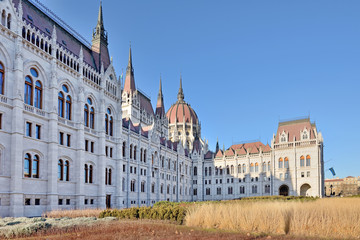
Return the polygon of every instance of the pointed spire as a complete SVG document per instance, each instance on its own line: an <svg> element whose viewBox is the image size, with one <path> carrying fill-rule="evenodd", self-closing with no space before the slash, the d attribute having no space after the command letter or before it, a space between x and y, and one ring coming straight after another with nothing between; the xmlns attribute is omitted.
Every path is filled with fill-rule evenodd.
<svg viewBox="0 0 360 240"><path fill-rule="evenodd" d="M180 83L178 95L177 98L178 96L178 102L183 102L184 100L184 95L182 85L182 77L180 74Z"/></svg>
<svg viewBox="0 0 360 240"><path fill-rule="evenodd" d="M156 112L155 114L160 116L160 118L164 116L165 116L165 110L163 98L162 89L162 83L161 74L160 76L159 91L158 96L156 108Z"/></svg>
<svg viewBox="0 0 360 240"><path fill-rule="evenodd" d="M20 0L18 6L18 15L20 18L21 19L22 19L23 13L23 9L22 0Z"/></svg>
<svg viewBox="0 0 360 240"><path fill-rule="evenodd" d="M217 136L216 151L215 149L216 154L219 150L219 141Z"/></svg>
<svg viewBox="0 0 360 240"><path fill-rule="evenodd" d="M132 64L132 57L131 46L130 44L129 52L129 56L128 65L126 70L126 74L124 86L124 91L128 92L129 93L133 93L136 89L134 77L134 70Z"/></svg>
<svg viewBox="0 0 360 240"><path fill-rule="evenodd" d="M99 11L98 16L98 20L97 25L102 27L102 28L104 27L103 20L102 4L102 1L100 1Z"/></svg>

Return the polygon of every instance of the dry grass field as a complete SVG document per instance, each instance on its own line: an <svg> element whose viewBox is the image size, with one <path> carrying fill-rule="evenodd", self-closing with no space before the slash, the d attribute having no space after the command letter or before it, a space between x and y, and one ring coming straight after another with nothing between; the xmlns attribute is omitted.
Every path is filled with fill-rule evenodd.
<svg viewBox="0 0 360 240"><path fill-rule="evenodd" d="M83 210L56 210L49 212L45 212L47 213L43 214L43 217L50 218L60 218L67 217L71 218L88 217L98 217L103 210L99 209L85 209Z"/></svg>
<svg viewBox="0 0 360 240"><path fill-rule="evenodd" d="M294 236L311 237L320 237L332 239L336 238L341 239L360 239L360 198L333 198L331 199L319 199L315 201L294 202L264 201L242 201L228 202L223 204L215 203L208 203L190 207L185 218L185 223L187 226L237 231L242 232L264 233L271 234L286 234Z"/></svg>

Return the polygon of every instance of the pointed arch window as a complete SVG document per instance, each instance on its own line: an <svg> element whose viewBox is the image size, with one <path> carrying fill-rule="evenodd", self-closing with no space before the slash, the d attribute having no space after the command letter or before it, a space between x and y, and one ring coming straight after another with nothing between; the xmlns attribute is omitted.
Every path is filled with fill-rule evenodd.
<svg viewBox="0 0 360 240"><path fill-rule="evenodd" d="M258 172L259 170L259 165L256 161L255 166L255 172Z"/></svg>
<svg viewBox="0 0 360 240"><path fill-rule="evenodd" d="M24 177L31 177L30 171L31 169L31 155L27 153L26 155L25 153L24 166Z"/></svg>
<svg viewBox="0 0 360 240"><path fill-rule="evenodd" d="M306 157L306 166L310 166L311 164L311 158L308 154Z"/></svg>
<svg viewBox="0 0 360 240"><path fill-rule="evenodd" d="M24 98L24 102L29 105L32 105L33 93L32 95L33 89L33 82L30 76L26 76L25 79L25 89Z"/></svg>
<svg viewBox="0 0 360 240"><path fill-rule="evenodd" d="M300 158L300 167L304 167L305 165L305 158L306 157L302 156Z"/></svg>
<svg viewBox="0 0 360 240"><path fill-rule="evenodd" d="M251 163L250 166L250 172L254 172L254 163Z"/></svg>
<svg viewBox="0 0 360 240"><path fill-rule="evenodd" d="M84 106L84 124L86 127L90 127L90 128L94 129L95 125L95 112L92 101L89 97L87 100L87 102Z"/></svg>
<svg viewBox="0 0 360 240"><path fill-rule="evenodd" d="M123 157L127 156L126 155L125 153L126 151L126 142L125 141L123 142L122 153Z"/></svg>
<svg viewBox="0 0 360 240"><path fill-rule="evenodd" d="M246 165L244 164L243 163L242 168L243 173L247 172L246 171Z"/></svg>
<svg viewBox="0 0 360 240"><path fill-rule="evenodd" d="M3 66L2 62L0 62L0 94L3 95L4 95L5 81L5 73L4 64Z"/></svg>
<svg viewBox="0 0 360 240"><path fill-rule="evenodd" d="M234 174L234 167L235 166L231 165L231 174Z"/></svg>
<svg viewBox="0 0 360 240"><path fill-rule="evenodd" d="M60 91L58 94L58 114L60 117L64 117L64 94Z"/></svg>
<svg viewBox="0 0 360 240"><path fill-rule="evenodd" d="M32 177L35 178L39 178L39 157L38 155L34 155L32 166Z"/></svg>
<svg viewBox="0 0 360 240"><path fill-rule="evenodd" d="M64 170L64 179L65 181L69 181L69 177L70 165L69 161L65 161Z"/></svg>
<svg viewBox="0 0 360 240"><path fill-rule="evenodd" d="M38 155L34 155L32 159L32 157L31 154L27 153L26 155L25 153L24 164L24 177L33 178L39 178L39 167L40 159Z"/></svg>
<svg viewBox="0 0 360 240"><path fill-rule="evenodd" d="M72 99L70 95L69 94L66 98L66 108L65 106L66 112L66 116L65 114L66 119L71 120L71 111L72 103Z"/></svg>
<svg viewBox="0 0 360 240"><path fill-rule="evenodd" d="M62 181L63 179L64 166L63 161L61 158L58 162L58 180Z"/></svg>
<svg viewBox="0 0 360 240"><path fill-rule="evenodd" d="M107 135L113 136L113 120L112 113L110 108L108 108L106 113L105 116L105 131Z"/></svg>
<svg viewBox="0 0 360 240"><path fill-rule="evenodd" d="M289 159L286 157L285 156L284 163L284 168L289 168Z"/></svg>
<svg viewBox="0 0 360 240"><path fill-rule="evenodd" d="M84 171L85 183L88 183L88 179L89 181L88 177L88 173L89 171L88 166L86 163L84 166Z"/></svg>
<svg viewBox="0 0 360 240"><path fill-rule="evenodd" d="M85 104L84 109L84 124L87 128L89 125L89 108L87 104Z"/></svg>
<svg viewBox="0 0 360 240"><path fill-rule="evenodd" d="M35 86L35 93L34 106L37 108L42 109L42 85L40 81L36 81Z"/></svg>
<svg viewBox="0 0 360 240"><path fill-rule="evenodd" d="M279 158L278 164L278 168L283 168L283 159L281 158Z"/></svg>

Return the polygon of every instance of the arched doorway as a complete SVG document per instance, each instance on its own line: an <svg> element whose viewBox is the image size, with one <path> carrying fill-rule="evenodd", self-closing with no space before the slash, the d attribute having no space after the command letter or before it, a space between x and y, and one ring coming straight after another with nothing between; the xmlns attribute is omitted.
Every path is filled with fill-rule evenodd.
<svg viewBox="0 0 360 240"><path fill-rule="evenodd" d="M300 189L300 195L303 196L310 196L311 186L308 184L303 184Z"/></svg>
<svg viewBox="0 0 360 240"><path fill-rule="evenodd" d="M286 196L290 195L289 194L289 189L287 185L282 185L279 189L279 195Z"/></svg>

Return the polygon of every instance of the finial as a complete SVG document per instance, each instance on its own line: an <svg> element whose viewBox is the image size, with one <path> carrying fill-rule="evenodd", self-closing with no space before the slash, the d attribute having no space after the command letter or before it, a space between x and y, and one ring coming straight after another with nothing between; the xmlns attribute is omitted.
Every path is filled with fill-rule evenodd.
<svg viewBox="0 0 360 240"><path fill-rule="evenodd" d="M83 59L83 49L81 45L80 50L79 57L82 61Z"/></svg>
<svg viewBox="0 0 360 240"><path fill-rule="evenodd" d="M183 102L184 100L184 95L182 85L182 76L180 72L180 83L178 95L178 102Z"/></svg>
<svg viewBox="0 0 360 240"><path fill-rule="evenodd" d="M54 23L53 28L52 35L52 39L56 40L57 36L56 31L56 27Z"/></svg>
<svg viewBox="0 0 360 240"><path fill-rule="evenodd" d="M18 10L18 14L20 18L21 19L22 19L23 13L23 11L22 0L19 1Z"/></svg>

